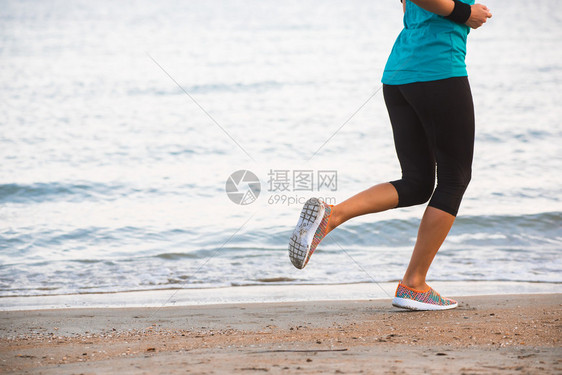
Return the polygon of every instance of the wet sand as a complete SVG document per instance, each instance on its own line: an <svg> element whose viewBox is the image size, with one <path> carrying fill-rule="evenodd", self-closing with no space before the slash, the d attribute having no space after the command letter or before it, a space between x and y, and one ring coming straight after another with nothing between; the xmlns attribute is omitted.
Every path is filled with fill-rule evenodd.
<svg viewBox="0 0 562 375"><path fill-rule="evenodd" d="M360 301L323 301L247 304L231 304L183 307L145 308L90 308L0 312L0 372L34 374L243 374L320 374L421 373L438 374L449 373L482 374L512 373L525 374L562 374L562 294L521 295L460 297L458 309L439 312L411 312L393 308L388 300Z"/></svg>

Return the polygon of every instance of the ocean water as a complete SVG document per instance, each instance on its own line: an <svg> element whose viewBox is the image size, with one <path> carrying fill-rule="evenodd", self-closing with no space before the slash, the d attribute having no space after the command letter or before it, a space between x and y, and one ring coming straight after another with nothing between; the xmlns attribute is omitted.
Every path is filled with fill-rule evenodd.
<svg viewBox="0 0 562 375"><path fill-rule="evenodd" d="M255 285L325 284L391 282L400 279L409 259L423 207L395 210L354 219L329 234L305 270L296 270L288 260L287 245L303 201L312 196L321 196L334 204L372 185L400 176L380 82L384 64L402 24L399 1L337 0L276 2L269 0L75 2L31 1L0 1L0 282L0 297ZM430 281L456 281L562 283L562 123L561 97L562 69L562 20L554 1L493 0L485 2L495 15L486 26L470 32L467 61L476 108L477 132L473 178L455 224L429 272ZM233 183L241 194L226 195L225 186L230 175L238 170L251 170L260 182L259 196L255 183ZM245 204L234 203L229 197L243 198Z"/></svg>

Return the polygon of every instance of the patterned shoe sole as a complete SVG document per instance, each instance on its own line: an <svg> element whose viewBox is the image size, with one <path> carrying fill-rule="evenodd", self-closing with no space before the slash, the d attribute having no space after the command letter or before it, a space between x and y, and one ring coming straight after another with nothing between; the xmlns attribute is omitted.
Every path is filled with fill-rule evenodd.
<svg viewBox="0 0 562 375"><path fill-rule="evenodd" d="M305 204L302 210L296 227L290 239L289 246L289 256L292 263L296 268L301 269L306 265L305 262L309 254L314 235L320 224L324 215L325 209L322 203L317 198L310 198Z"/></svg>
<svg viewBox="0 0 562 375"><path fill-rule="evenodd" d="M397 297L394 297L393 302L392 300L392 305L399 308L414 310L428 311L429 310L443 310L452 309L458 306L458 303L447 305L441 305L425 303L410 299Z"/></svg>

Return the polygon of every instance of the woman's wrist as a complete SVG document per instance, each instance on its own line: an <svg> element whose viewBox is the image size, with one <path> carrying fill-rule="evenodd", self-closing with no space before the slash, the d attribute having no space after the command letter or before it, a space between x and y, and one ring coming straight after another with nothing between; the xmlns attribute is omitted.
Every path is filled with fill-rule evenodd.
<svg viewBox="0 0 562 375"><path fill-rule="evenodd" d="M461 24L465 24L470 17L471 13L471 6L459 0L454 0L454 6L453 10L450 15L443 17L454 22Z"/></svg>

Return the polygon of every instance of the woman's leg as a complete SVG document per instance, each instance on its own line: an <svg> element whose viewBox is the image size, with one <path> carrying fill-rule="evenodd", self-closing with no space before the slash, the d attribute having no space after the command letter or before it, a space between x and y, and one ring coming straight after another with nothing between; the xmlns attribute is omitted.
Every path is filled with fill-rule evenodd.
<svg viewBox="0 0 562 375"><path fill-rule="evenodd" d="M415 290L426 290L428 286L425 281L428 270L435 256L446 237L455 220L455 216L434 207L428 206L426 209L419 227L416 243L406 272L401 283Z"/></svg>
<svg viewBox="0 0 562 375"><path fill-rule="evenodd" d="M354 217L362 215L384 211L396 207L398 203L398 193L392 184L388 183L384 183L374 186L360 193L355 195L332 208L332 214L328 223L326 234L344 222Z"/></svg>
<svg viewBox="0 0 562 375"><path fill-rule="evenodd" d="M432 149L436 159L438 184L421 221L415 246L409 265L403 279L403 284L417 290L426 290L428 286L425 281L429 267L453 224L464 193L470 180L474 141L474 112L469 83L465 76L451 79L408 85L403 91L407 99L412 102L424 125Z"/></svg>

